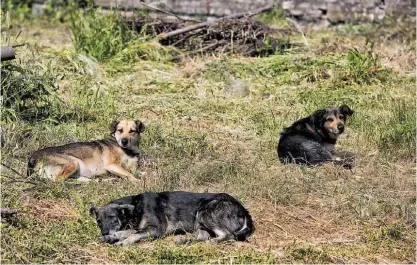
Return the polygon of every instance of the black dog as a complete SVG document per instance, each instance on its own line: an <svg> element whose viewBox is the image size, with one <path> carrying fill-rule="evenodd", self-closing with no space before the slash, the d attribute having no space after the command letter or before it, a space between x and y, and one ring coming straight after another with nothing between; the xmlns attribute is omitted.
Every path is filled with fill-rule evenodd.
<svg viewBox="0 0 417 265"><path fill-rule="evenodd" d="M280 137L278 147L278 158L283 163L294 163L312 165L319 165L326 162L333 162L348 168L353 167L354 155L349 152L338 152L334 151L334 146L339 135L344 132L345 124L346 120L355 112L347 106L343 105L338 108L322 109L316 111L309 116L299 120L294 123L289 127L284 129Z"/></svg>
<svg viewBox="0 0 417 265"><path fill-rule="evenodd" d="M231 196L224 193L217 194L209 193L195 193L178 191L176 192L164 192L158 193L148 192L133 196L126 197L113 201L102 207L90 207L90 213L95 217L101 233L100 241L120 245L130 245L142 240L160 238L172 234L182 234L186 232L195 232L197 241L210 241L215 243L231 239L243 241L253 233L254 229L251 216L241 203Z"/></svg>

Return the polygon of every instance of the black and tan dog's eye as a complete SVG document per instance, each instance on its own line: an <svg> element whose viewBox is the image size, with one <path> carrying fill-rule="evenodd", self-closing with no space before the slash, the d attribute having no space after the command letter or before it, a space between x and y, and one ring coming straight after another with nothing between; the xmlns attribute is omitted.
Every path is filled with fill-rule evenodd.
<svg viewBox="0 0 417 265"><path fill-rule="evenodd" d="M341 116L340 114L339 119L344 120L345 118L342 114Z"/></svg>
<svg viewBox="0 0 417 265"><path fill-rule="evenodd" d="M327 118L328 123L329 122L333 122L335 120L332 118Z"/></svg>

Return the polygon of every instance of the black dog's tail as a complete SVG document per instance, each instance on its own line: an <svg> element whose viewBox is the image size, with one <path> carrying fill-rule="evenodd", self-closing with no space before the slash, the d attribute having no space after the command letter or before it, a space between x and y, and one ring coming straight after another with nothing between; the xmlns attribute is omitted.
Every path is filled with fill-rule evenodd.
<svg viewBox="0 0 417 265"><path fill-rule="evenodd" d="M239 208L240 208L240 214L243 214L244 222L243 226L239 231L233 232L232 233L237 241L245 241L254 231L255 230L252 218L249 213L247 209L236 199L228 194L224 193L220 193L222 194L218 194L215 198L217 200L224 200L232 202L233 204Z"/></svg>
<svg viewBox="0 0 417 265"><path fill-rule="evenodd" d="M248 213L245 217L245 221L243 226L241 230L238 231L233 233L234 236L237 241L246 241L246 240L254 231L254 227L252 219L250 215Z"/></svg>

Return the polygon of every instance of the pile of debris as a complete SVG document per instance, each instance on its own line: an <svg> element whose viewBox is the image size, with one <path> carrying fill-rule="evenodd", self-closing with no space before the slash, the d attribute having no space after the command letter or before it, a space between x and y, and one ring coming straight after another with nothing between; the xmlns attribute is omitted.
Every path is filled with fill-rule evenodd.
<svg viewBox="0 0 417 265"><path fill-rule="evenodd" d="M179 19L172 21L168 21L161 18L145 18L131 17L128 22L132 28L153 37L163 45L171 46L181 51L186 55L207 54L238 54L246 56L266 56L290 47L289 38L291 31L289 28L281 30L273 29L260 21L249 19L253 16L272 9L274 6L270 6L250 12L236 14L212 21L197 23Z"/></svg>

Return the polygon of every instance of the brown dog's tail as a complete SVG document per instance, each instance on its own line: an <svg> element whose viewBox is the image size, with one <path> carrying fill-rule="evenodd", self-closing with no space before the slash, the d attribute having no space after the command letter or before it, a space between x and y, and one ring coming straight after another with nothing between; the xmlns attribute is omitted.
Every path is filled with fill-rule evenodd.
<svg viewBox="0 0 417 265"><path fill-rule="evenodd" d="M31 176L34 172L34 169L36 165L36 159L35 159L32 157L31 156L28 162L27 169L27 177Z"/></svg>

